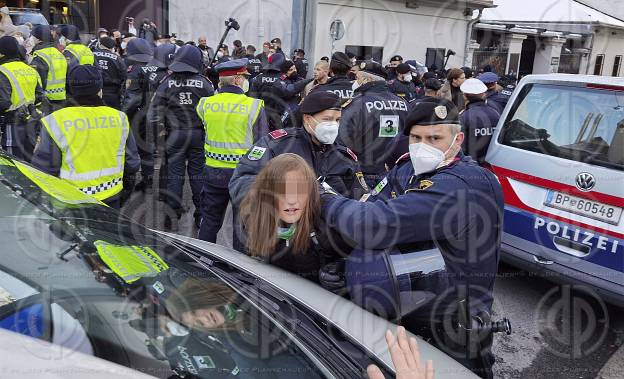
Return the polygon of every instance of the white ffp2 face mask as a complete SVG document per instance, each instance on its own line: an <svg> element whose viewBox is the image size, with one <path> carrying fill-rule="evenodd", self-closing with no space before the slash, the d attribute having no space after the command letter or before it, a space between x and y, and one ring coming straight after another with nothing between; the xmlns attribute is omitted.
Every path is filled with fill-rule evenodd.
<svg viewBox="0 0 624 379"><path fill-rule="evenodd" d="M321 144L325 145L329 145L334 144L337 138L339 130L339 122L335 121L331 122L317 122L317 125L314 131L315 136Z"/></svg>
<svg viewBox="0 0 624 379"><path fill-rule="evenodd" d="M353 83L352 88L353 91L355 91L361 86L356 79Z"/></svg>
<svg viewBox="0 0 624 379"><path fill-rule="evenodd" d="M244 93L248 93L249 92L250 84L248 79L245 79L244 83L243 81L243 86L242 88L244 92Z"/></svg>
<svg viewBox="0 0 624 379"><path fill-rule="evenodd" d="M407 82L411 82L413 80L413 76L410 74L408 74L404 76L404 81Z"/></svg>
<svg viewBox="0 0 624 379"><path fill-rule="evenodd" d="M446 155L453 147L458 136L456 135L448 150L444 152L426 143L420 143L410 144L409 147L410 156L414 170L414 176L433 171L446 159Z"/></svg>

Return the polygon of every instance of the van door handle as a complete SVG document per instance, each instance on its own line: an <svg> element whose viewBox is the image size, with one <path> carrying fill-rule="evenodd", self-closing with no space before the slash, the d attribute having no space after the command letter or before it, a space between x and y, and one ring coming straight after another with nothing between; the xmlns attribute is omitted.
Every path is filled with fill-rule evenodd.
<svg viewBox="0 0 624 379"><path fill-rule="evenodd" d="M590 246L585 245L565 238L559 237L554 237L553 242L556 248L560 251L567 254L580 258L585 258L590 254L591 250Z"/></svg>
<svg viewBox="0 0 624 379"><path fill-rule="evenodd" d="M550 265L554 264L554 262L534 255L533 258L536 264L537 263L543 265Z"/></svg>

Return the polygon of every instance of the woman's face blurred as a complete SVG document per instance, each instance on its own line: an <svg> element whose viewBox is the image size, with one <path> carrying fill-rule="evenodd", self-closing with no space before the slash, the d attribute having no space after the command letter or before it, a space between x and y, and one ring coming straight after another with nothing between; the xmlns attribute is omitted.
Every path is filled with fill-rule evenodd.
<svg viewBox="0 0 624 379"><path fill-rule="evenodd" d="M215 308L211 307L213 308L199 309L193 311L189 311L182 313L181 318L182 323L191 328L206 329L211 329L219 327L225 323L225 319L223 314Z"/></svg>
<svg viewBox="0 0 624 379"><path fill-rule="evenodd" d="M278 213L280 220L287 224L294 224L300 220L308 203L309 195L307 188L306 180L302 172L296 171L291 171L285 174L285 188L283 194L278 194Z"/></svg>

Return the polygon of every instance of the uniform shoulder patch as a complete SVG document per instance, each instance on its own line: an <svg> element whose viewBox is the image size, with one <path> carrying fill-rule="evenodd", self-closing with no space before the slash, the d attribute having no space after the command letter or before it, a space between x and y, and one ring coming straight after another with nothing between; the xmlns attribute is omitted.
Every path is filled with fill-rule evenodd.
<svg viewBox="0 0 624 379"><path fill-rule="evenodd" d="M288 133L287 131L283 129L279 129L269 133L269 134L273 140L276 140L284 137L288 135Z"/></svg>
<svg viewBox="0 0 624 379"><path fill-rule="evenodd" d="M257 161L261 159L264 155L266 152L267 148L256 146L254 146L250 151L248 154L248 159L252 161Z"/></svg>
<svg viewBox="0 0 624 379"><path fill-rule="evenodd" d="M399 164L404 162L410 160L410 153L404 153L395 163L395 165L399 165Z"/></svg>

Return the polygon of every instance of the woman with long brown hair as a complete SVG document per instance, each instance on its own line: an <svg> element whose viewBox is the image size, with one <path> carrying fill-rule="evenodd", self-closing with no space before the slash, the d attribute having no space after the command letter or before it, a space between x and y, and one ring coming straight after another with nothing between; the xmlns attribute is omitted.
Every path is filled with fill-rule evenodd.
<svg viewBox="0 0 624 379"><path fill-rule="evenodd" d="M316 232L319 226L320 204L318 185L314 172L304 159L295 154L282 154L269 162L262 170L241 205L240 215L246 237L247 254L260 258L270 263L314 281L318 281L318 274L325 253L318 243Z"/></svg>

